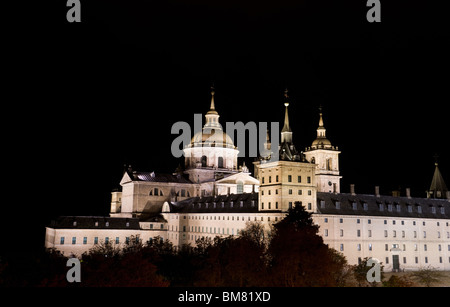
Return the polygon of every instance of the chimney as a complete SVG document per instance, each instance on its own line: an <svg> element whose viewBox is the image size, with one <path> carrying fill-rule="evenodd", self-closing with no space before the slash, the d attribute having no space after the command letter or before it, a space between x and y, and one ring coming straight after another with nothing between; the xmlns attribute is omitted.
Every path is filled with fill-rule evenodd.
<svg viewBox="0 0 450 307"><path fill-rule="evenodd" d="M406 188L406 197L409 199L411 199L411 193L410 188Z"/></svg>
<svg viewBox="0 0 450 307"><path fill-rule="evenodd" d="M379 186L375 186L375 195L376 197L380 197L380 193Z"/></svg>
<svg viewBox="0 0 450 307"><path fill-rule="evenodd" d="M356 195L355 190L355 184L350 184L350 192L352 196L355 196Z"/></svg>

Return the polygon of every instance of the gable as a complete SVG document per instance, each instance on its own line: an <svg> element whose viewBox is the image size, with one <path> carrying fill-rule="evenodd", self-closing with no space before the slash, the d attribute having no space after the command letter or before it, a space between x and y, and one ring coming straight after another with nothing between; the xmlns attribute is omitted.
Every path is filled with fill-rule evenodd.
<svg viewBox="0 0 450 307"><path fill-rule="evenodd" d="M240 172L240 173L235 174L216 181L216 184L237 184L238 181L242 181L244 185L260 185L259 180L251 176L247 173Z"/></svg>

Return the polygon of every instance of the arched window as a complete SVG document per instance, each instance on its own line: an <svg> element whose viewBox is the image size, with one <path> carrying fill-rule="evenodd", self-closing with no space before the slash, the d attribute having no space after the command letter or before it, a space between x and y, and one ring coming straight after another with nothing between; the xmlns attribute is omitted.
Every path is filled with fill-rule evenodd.
<svg viewBox="0 0 450 307"><path fill-rule="evenodd" d="M224 166L223 161L223 157L218 157L218 168L223 168Z"/></svg>
<svg viewBox="0 0 450 307"><path fill-rule="evenodd" d="M331 170L332 168L332 159L330 158L325 161L327 161L327 165L325 166L327 166L327 170Z"/></svg>
<svg viewBox="0 0 450 307"><path fill-rule="evenodd" d="M202 167L206 167L207 165L207 157L206 156L202 156L201 159L201 161Z"/></svg>
<svg viewBox="0 0 450 307"><path fill-rule="evenodd" d="M237 194L239 194L243 193L243 183L242 181L238 181L237 184Z"/></svg>

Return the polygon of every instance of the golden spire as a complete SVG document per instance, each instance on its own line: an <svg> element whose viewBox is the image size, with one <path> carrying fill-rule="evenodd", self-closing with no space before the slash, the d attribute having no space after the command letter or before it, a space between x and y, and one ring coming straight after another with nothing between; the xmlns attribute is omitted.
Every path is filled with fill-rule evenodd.
<svg viewBox="0 0 450 307"><path fill-rule="evenodd" d="M289 125L288 109L289 103L289 99L287 87L286 90L284 92L285 99L285 103L284 104L286 108L285 111L285 117L284 124L283 128L281 132L291 132Z"/></svg>
<svg viewBox="0 0 450 307"><path fill-rule="evenodd" d="M218 114L216 110L215 109L215 103L214 101L215 89L213 84L211 87L211 100L210 109L207 114Z"/></svg>

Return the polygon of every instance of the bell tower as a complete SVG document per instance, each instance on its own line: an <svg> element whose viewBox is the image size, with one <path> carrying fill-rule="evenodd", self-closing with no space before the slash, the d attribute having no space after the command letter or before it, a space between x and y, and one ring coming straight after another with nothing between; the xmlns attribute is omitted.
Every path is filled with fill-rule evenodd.
<svg viewBox="0 0 450 307"><path fill-rule="evenodd" d="M320 105L319 110L319 126L317 129L317 137L313 142L311 146L306 148L304 154L307 160L312 163L316 164L316 168L315 175L316 173L317 191L320 192L329 192L340 193L340 180L341 178L339 170L339 156L340 152L337 147L333 146L326 136L326 130L324 126L322 108Z"/></svg>

